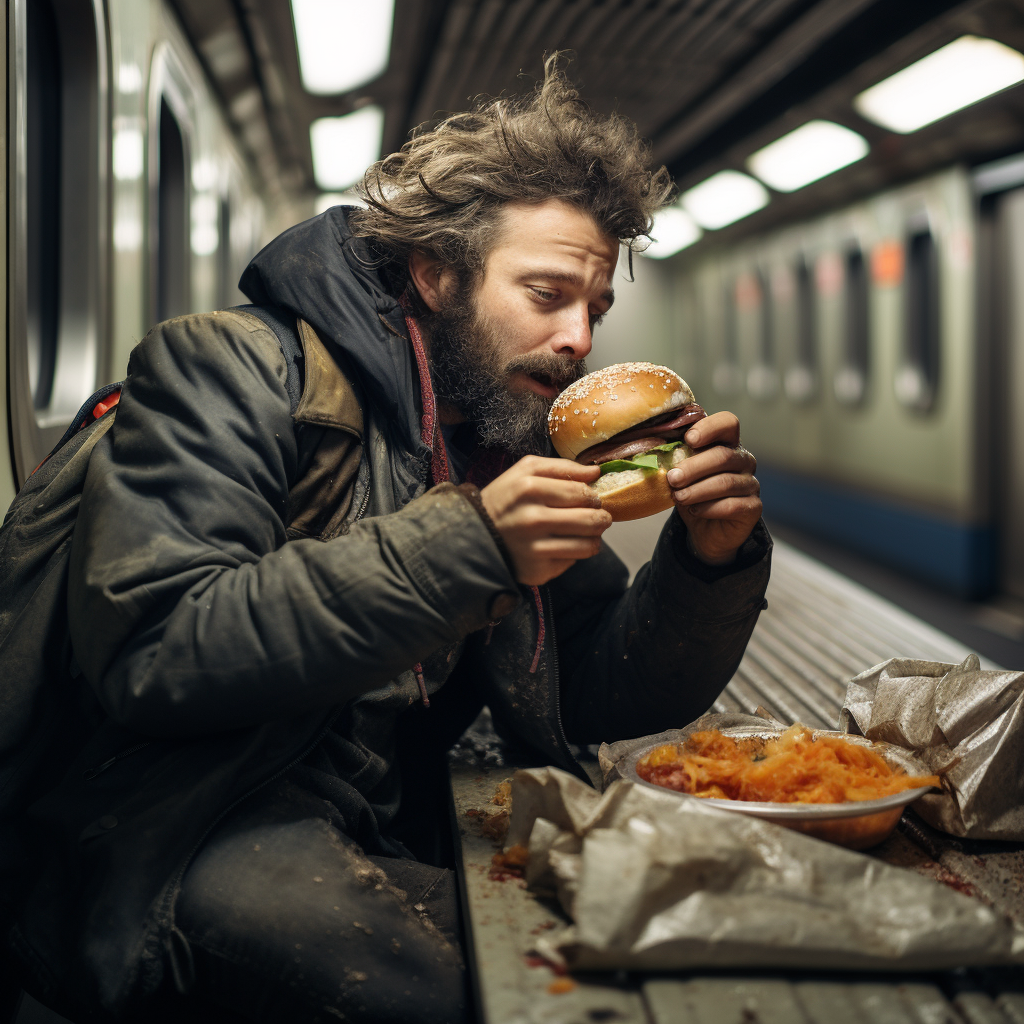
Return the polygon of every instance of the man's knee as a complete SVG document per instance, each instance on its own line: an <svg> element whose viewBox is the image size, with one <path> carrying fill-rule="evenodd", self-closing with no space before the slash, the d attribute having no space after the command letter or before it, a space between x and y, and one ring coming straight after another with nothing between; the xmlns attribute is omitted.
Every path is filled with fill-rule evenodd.
<svg viewBox="0 0 1024 1024"><path fill-rule="evenodd" d="M413 862L368 857L321 818L281 821L244 820L212 839L186 874L177 914L178 923L193 948L199 990L210 989L211 997L234 1005L249 999L280 1013L298 1002L305 1006L328 1005L358 1019L361 1007L378 1015L366 1019L400 1019L411 1011L417 1019L460 1020L463 988L461 954L455 942L458 921L452 873Z"/></svg>

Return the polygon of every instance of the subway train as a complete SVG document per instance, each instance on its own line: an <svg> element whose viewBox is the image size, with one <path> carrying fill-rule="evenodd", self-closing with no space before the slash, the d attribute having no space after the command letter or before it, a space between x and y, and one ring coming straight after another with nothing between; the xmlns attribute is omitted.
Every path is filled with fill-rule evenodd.
<svg viewBox="0 0 1024 1024"><path fill-rule="evenodd" d="M1011 245L996 253L996 237L1013 242L1014 193L996 196L984 191L999 169L956 166L815 219L785 227L701 260L679 281L678 363L690 367L711 402L736 410L759 461L766 502L776 518L827 536L961 594L985 594L999 585L1022 592L1019 555L1003 560L1004 576L996 580L998 527L1022 520L1013 488L997 497L992 485L1022 454L1019 448L1006 450L997 461L993 445L1013 440L1013 403L997 393L991 362L997 340L983 332L1013 329L1015 255ZM995 266L1009 278L993 296ZM1013 551L1013 532L1001 533ZM1024 166L1019 159L1000 168Z"/></svg>

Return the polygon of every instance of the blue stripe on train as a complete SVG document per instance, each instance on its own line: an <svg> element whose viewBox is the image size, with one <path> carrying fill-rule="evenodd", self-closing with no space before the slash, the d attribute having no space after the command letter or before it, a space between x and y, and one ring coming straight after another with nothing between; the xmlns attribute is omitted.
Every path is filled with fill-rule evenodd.
<svg viewBox="0 0 1024 1024"><path fill-rule="evenodd" d="M766 518L787 524L846 547L964 597L978 598L990 594L996 586L996 533L991 527L965 524L868 496L850 487L819 481L785 470L759 465L757 475L761 485Z"/></svg>

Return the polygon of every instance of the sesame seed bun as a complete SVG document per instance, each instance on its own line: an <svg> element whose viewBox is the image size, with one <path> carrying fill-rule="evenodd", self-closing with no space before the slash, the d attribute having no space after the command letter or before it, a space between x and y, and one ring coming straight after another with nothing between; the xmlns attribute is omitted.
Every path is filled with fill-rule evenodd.
<svg viewBox="0 0 1024 1024"><path fill-rule="evenodd" d="M584 376L562 392L552 405L548 419L549 431L553 445L561 457L573 459L586 449L650 418L694 402L693 394L685 381L669 368L646 362L632 362L613 365Z"/></svg>
<svg viewBox="0 0 1024 1024"><path fill-rule="evenodd" d="M687 383L669 368L646 362L632 362L613 365L585 376L567 388L554 402L549 413L548 424L552 442L560 457L575 459L583 453L652 418L681 409L696 402ZM658 470L630 469L602 474L595 486L601 498L602 508L610 512L614 521L639 519L670 508L674 503L667 481L667 472L681 463L693 453L688 446L683 444L669 452L658 452Z"/></svg>

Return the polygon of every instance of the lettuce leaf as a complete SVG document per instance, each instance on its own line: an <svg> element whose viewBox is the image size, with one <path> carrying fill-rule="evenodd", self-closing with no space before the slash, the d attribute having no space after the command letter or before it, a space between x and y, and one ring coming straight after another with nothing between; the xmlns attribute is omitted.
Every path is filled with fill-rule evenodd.
<svg viewBox="0 0 1024 1024"><path fill-rule="evenodd" d="M674 441L653 447L646 452L629 459L620 459L600 464L600 472L603 477L606 473L621 472L638 469L646 471L657 470L659 465L657 452L668 452L682 445L682 441Z"/></svg>

